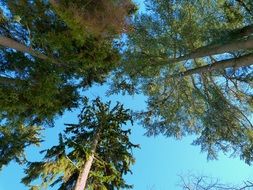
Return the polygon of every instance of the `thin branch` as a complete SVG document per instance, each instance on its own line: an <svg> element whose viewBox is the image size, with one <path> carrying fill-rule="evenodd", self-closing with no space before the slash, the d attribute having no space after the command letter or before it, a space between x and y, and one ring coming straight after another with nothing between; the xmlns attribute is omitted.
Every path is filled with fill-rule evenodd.
<svg viewBox="0 0 253 190"><path fill-rule="evenodd" d="M73 164L76 169L80 170L76 165L68 156L69 155L65 155L66 158Z"/></svg>

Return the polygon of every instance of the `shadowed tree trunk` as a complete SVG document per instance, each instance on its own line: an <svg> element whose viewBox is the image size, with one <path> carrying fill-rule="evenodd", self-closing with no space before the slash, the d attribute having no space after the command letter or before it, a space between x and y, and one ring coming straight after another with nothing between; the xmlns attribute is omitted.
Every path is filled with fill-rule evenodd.
<svg viewBox="0 0 253 190"><path fill-rule="evenodd" d="M0 46L3 46L7 48L11 48L21 52L23 53L27 53L35 57L46 61L50 61L52 63L56 64L58 66L67 66L66 64L59 62L59 61L45 55L38 51L37 51L30 47L28 47L25 45L10 38L4 36L0 36Z"/></svg>
<svg viewBox="0 0 253 190"><path fill-rule="evenodd" d="M24 53L28 53L32 55L33 56L34 56L43 60L48 60L49 58L45 55L39 52L34 50L30 47L25 46L25 45L18 42L10 38L2 36L0 36L0 45L8 48L11 48Z"/></svg>

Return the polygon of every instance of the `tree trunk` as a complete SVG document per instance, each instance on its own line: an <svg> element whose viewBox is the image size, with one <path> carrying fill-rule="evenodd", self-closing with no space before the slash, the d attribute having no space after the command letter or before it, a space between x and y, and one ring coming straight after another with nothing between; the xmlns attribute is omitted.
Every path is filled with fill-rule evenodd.
<svg viewBox="0 0 253 190"><path fill-rule="evenodd" d="M231 67L237 67L248 66L253 64L253 54L250 54L236 58L229 59L215 62L213 64L202 66L192 69L187 70L187 71L176 74L176 76L181 77L188 76L194 74L199 74L209 72L213 72L211 71L223 69Z"/></svg>
<svg viewBox="0 0 253 190"><path fill-rule="evenodd" d="M168 59L163 57L159 57L163 60L159 60L160 63L155 63L147 66L164 66L168 64L171 64L179 62L186 61L192 59L200 58L210 56L215 55L237 51L251 49L253 48L253 38L246 38L248 39L239 40L235 40L228 43L222 45L220 44L209 45L201 47L186 55L176 58Z"/></svg>
<svg viewBox="0 0 253 190"><path fill-rule="evenodd" d="M253 32L253 24L246 26L242 28L232 31L232 34L237 36L241 38L244 37L250 36Z"/></svg>
<svg viewBox="0 0 253 190"><path fill-rule="evenodd" d="M11 48L24 53L28 53L31 54L31 55L44 60L48 60L49 58L45 55L39 52L34 50L30 47L25 46L25 45L18 42L10 38L2 36L0 36L0 45L5 46L3 47Z"/></svg>
<svg viewBox="0 0 253 190"><path fill-rule="evenodd" d="M100 136L101 128L100 126L99 128L95 134L92 145L91 150L91 154L88 158L81 172L78 177L74 190L84 190L87 184L87 181L90 170L93 162L96 150Z"/></svg>
<svg viewBox="0 0 253 190"><path fill-rule="evenodd" d="M56 60L45 55L40 52L35 50L30 47L28 47L25 45L10 38L4 36L0 36L0 46L3 46L7 48L11 48L21 52L23 53L27 53L33 56L46 61L49 61L59 66L65 66L67 65L63 64Z"/></svg>
<svg viewBox="0 0 253 190"><path fill-rule="evenodd" d="M250 39L240 40L236 40L229 43L227 43L223 45L218 44L214 45L210 45L202 47L197 49L191 53L187 55L180 57L177 58L170 61L168 62L170 63L174 63L182 61L186 61L186 60L198 58L214 55L225 53L228 53L234 51L244 50L253 48L253 40L251 37Z"/></svg>
<svg viewBox="0 0 253 190"><path fill-rule="evenodd" d="M155 59L160 59L157 61L161 63L159 63L155 62L147 66L163 66L167 64L171 64L179 62L186 61L192 59L200 58L208 56L216 55L225 53L229 53L235 51L245 50L253 48L253 37L251 36L253 33L253 25L249 25L239 29L236 29L230 32L231 38L235 37L235 39L223 43L219 43L203 46L194 50L186 55L175 58L167 58L167 55L159 56L154 56L150 55L150 59L154 58ZM149 56L144 52L142 53L146 56ZM223 39L219 40L222 41Z"/></svg>

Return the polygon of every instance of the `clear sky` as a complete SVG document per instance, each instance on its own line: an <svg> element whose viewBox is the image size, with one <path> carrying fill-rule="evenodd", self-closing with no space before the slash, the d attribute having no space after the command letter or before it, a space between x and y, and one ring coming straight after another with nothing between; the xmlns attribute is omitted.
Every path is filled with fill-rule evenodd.
<svg viewBox="0 0 253 190"><path fill-rule="evenodd" d="M131 137L133 142L141 145L141 149L133 151L136 159L136 163L132 168L133 174L126 176L126 179L129 183L134 185L134 190L180 190L181 188L177 185L180 181L179 175L191 172L197 175L207 175L215 178L219 178L222 182L235 184L240 183L246 180L250 180L253 175L253 168L247 165L242 161L237 158L231 158L222 154L219 155L219 160L211 161L206 161L206 153L201 153L199 147L190 145L194 137L188 137L178 141L171 138L166 138L161 136L155 137L148 137L144 136L145 130L140 126L135 124L133 128ZM56 126L45 131L44 136L46 140L39 148L33 147L27 148L27 156L29 160L39 160L40 156L38 152L55 144L58 140L58 134L62 129L63 123L76 121L76 112L71 113L67 113L61 118L57 119ZM23 175L22 171L22 167L13 162L9 166L5 167L0 173L0 190L25 190L29 189L19 182ZM145 97L141 95L137 95L133 97L127 96L118 96L106 97L105 95L106 87L100 87L96 86L89 90L86 94L88 97L93 98L100 96L105 100L119 101L129 108L139 110L145 107ZM137 3L142 3L140 0ZM144 10L142 5L141 10Z"/></svg>
<svg viewBox="0 0 253 190"><path fill-rule="evenodd" d="M190 145L192 141L193 137L188 137L178 141L171 138L166 138L161 136L155 137L148 137L144 136L145 131L140 125L134 125L132 128L132 133L131 137L133 142L141 145L141 149L135 150L134 153L136 159L136 163L132 168L133 174L126 176L126 179L129 183L134 185L134 190L177 190L182 189L177 184L179 183L180 179L178 175L185 174L190 172L200 176L201 174L219 178L223 183L241 183L242 181L250 179L253 174L253 169L237 158L230 158L221 154L218 161L206 161L206 153L200 153L200 148L195 146ZM56 126L45 131L44 135L46 140L39 148L32 147L27 150L27 155L29 160L39 160L40 156L38 152L55 144L58 140L57 135L62 129L63 123L75 122L76 118L76 112L71 113L67 113L61 118L57 119ZM95 86L86 93L87 97L94 98L97 96L102 96L104 101L111 100L114 102L119 101L125 105L125 107L133 109L140 109L145 108L145 97L141 95L132 97L130 96L117 96L107 97L104 95L107 87L103 87ZM15 163L13 161L9 166L4 168L0 173L0 190L24 190L28 189L19 182L22 176L22 168Z"/></svg>

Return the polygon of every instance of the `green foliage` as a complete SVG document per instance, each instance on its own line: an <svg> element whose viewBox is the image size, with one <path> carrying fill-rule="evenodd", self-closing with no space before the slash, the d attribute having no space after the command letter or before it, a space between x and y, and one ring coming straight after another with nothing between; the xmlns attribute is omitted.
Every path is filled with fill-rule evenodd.
<svg viewBox="0 0 253 190"><path fill-rule="evenodd" d="M95 1L87 0L82 0L68 1L66 0L58 2L53 0L50 0L51 4L52 4L56 11L60 16L70 27L75 32L77 32L78 36L82 38L83 34L79 31L87 31L91 32L96 35L101 36L110 36L113 34L119 34L129 29L129 23L125 20L135 12L136 8L134 4L133 4L131 0L99 0Z"/></svg>
<svg viewBox="0 0 253 190"><path fill-rule="evenodd" d="M39 136L40 136L40 132L41 128L36 126L30 126L28 127L21 124L13 123L7 123L4 125L0 125L0 145L1 143L0 152L0 170L1 170L3 166L9 164L10 160L14 160L18 162L19 163L24 163L26 160L23 150L26 147L32 144L39 145L39 144L41 140Z"/></svg>
<svg viewBox="0 0 253 190"><path fill-rule="evenodd" d="M161 134L170 137L180 138L188 134L194 134L198 136L193 144L200 145L203 151L207 151L210 159L216 158L219 150L237 155L237 154L249 164L253 161L252 141L248 134L253 130L252 119L252 67L234 68L228 68L215 71L209 70L205 73L199 73L184 77L179 74L190 69L212 64L214 62L253 53L251 49L231 52L225 54L215 55L207 53L207 57L192 59L186 57L204 46L206 53L209 47L214 46L218 49L225 44L241 39L249 39L252 34L242 35L239 30L246 26L252 27L252 18L249 13L240 3L228 0L220 1L205 1L201 0L193 1L171 1L147 0L148 12L138 16L134 22L135 32L128 35L128 39L124 45L124 50L121 67L115 75L113 91L127 90L131 93L136 92L142 92L148 97L147 110L140 112L139 116L149 136ZM174 61L179 57L186 56L185 61Z"/></svg>
<svg viewBox="0 0 253 190"><path fill-rule="evenodd" d="M113 49L111 40L99 39L95 36L81 28L77 29L73 28L72 24L65 23L55 12L53 12L49 4L37 1L33 3L30 3L26 1L14 1L8 3L13 14L18 15L22 18L21 23L25 28L29 29L29 38L34 49L41 49L47 56L55 59L57 67L61 67L59 71L64 73L71 79L73 78L82 79L86 85L91 85L93 81L98 82L103 82L105 76L110 70L114 68L118 60L117 50Z"/></svg>
<svg viewBox="0 0 253 190"><path fill-rule="evenodd" d="M59 144L43 152L47 152L43 161L29 163L25 172L26 174L22 181L25 184L33 188L31 184L34 179L42 179L42 184L37 187L46 188L48 185L53 186L59 183L60 185L59 190L68 189L72 189L75 185L79 172L81 171L91 152L93 139L95 138L97 130L101 129L98 143L95 154L95 157L89 176L87 189L111 189L130 188L131 186L126 184L122 176L130 172L130 167L134 160L131 152L132 148L139 147L131 143L128 136L131 130L123 130L121 125L126 125L128 121L133 122L129 110L124 109L123 106L118 103L112 108L110 108L110 102L103 104L98 98L90 104L86 97L83 102L83 108L79 116L79 124L67 124L64 135L59 135Z"/></svg>
<svg viewBox="0 0 253 190"><path fill-rule="evenodd" d="M34 118L30 123L36 121L52 120L55 115L76 106L79 99L78 90L84 88L91 86L94 82L101 83L105 81L106 76L116 65L119 59L118 51L112 47L112 41L96 37L81 28L77 31L66 23L52 9L50 5L44 1L20 1L8 1L5 5L9 8L11 13L11 17L21 17L20 24L10 18L6 24L1 26L1 31L6 36L10 36L21 43L26 44L47 55L51 59L47 60L42 60L16 52L7 48L1 48L1 71L2 81L0 85L1 107L1 112L5 112L6 117L13 117L18 115L22 120L27 120ZM10 82L6 84L6 75ZM81 35L81 40L77 33L86 35Z"/></svg>
<svg viewBox="0 0 253 190"><path fill-rule="evenodd" d="M28 126L39 125L44 126L49 125L53 125L53 121L56 115L61 115L67 109L69 110L78 106L82 91L96 83L100 84L104 82L109 72L115 68L119 60L118 50L113 47L112 40L112 36L106 39L97 35L93 34L80 25L68 11L64 12L65 9L58 10L47 1L32 1L23 0L19 1L1 1L0 28L0 34L13 39L21 44L31 47L34 50L46 55L48 59L44 60L1 46L0 53L1 64L0 65L0 119L3 123L16 123L10 126L10 130L16 130L18 124ZM24 138L21 142L27 142ZM15 157L15 154L7 158ZM20 151L24 146L20 146ZM1 131L0 135L3 135Z"/></svg>

